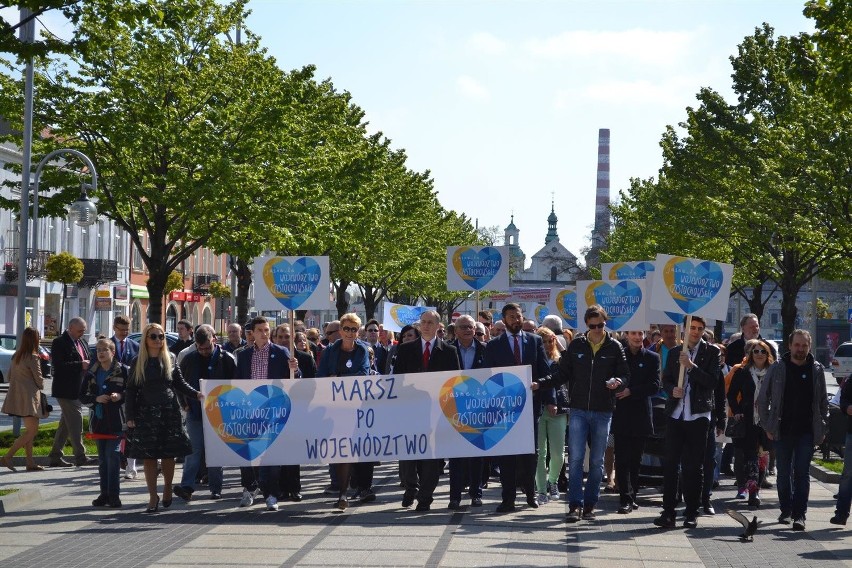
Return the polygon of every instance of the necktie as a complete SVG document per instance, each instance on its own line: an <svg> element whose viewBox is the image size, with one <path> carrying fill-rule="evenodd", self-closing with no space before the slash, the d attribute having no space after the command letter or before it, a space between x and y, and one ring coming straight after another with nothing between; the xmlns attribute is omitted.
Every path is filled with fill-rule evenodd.
<svg viewBox="0 0 852 568"><path fill-rule="evenodd" d="M424 371L428 368L430 357L430 342L427 341L423 353L423 364L422 366Z"/></svg>
<svg viewBox="0 0 852 568"><path fill-rule="evenodd" d="M125 345L125 341L123 338L120 342L119 355L119 361L124 362Z"/></svg>
<svg viewBox="0 0 852 568"><path fill-rule="evenodd" d="M514 356L516 364L519 365L521 364L521 355L518 337L517 335L514 335Z"/></svg>
<svg viewBox="0 0 852 568"><path fill-rule="evenodd" d="M83 346L82 341L76 339L75 343L79 356L80 354L81 360L87 360L85 350Z"/></svg>

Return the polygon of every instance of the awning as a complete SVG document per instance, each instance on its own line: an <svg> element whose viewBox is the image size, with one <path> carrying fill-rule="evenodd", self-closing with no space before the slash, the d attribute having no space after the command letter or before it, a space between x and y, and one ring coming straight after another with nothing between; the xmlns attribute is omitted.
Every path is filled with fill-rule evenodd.
<svg viewBox="0 0 852 568"><path fill-rule="evenodd" d="M147 287L143 286L135 285L130 285L131 298L135 298L148 299L149 295Z"/></svg>

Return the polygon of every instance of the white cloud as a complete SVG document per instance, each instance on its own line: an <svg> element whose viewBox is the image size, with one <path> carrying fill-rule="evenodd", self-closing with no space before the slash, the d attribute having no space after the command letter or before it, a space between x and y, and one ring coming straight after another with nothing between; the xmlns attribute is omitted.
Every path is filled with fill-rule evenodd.
<svg viewBox="0 0 852 568"><path fill-rule="evenodd" d="M649 64L670 64L684 56L695 39L697 32L681 31L677 32L634 29L622 31L570 31L544 39L533 39L526 42L525 49L532 55L547 59L559 59L590 58L604 56L614 57Z"/></svg>
<svg viewBox="0 0 852 568"><path fill-rule="evenodd" d="M475 52L490 55L501 55L505 53L507 49L507 44L503 41L490 33L484 32L480 32L471 36L467 42L467 47Z"/></svg>
<svg viewBox="0 0 852 568"><path fill-rule="evenodd" d="M681 108L693 103L701 81L696 76L690 76L655 82L647 80L625 81L604 81L591 83L580 88L558 90L554 98L554 107L560 110L574 108L579 104L592 103L599 103L628 106L652 105Z"/></svg>
<svg viewBox="0 0 852 568"><path fill-rule="evenodd" d="M466 98L479 102L485 102L489 101L491 97L490 92L487 88L475 79L466 75L462 75L457 78L456 83L460 93Z"/></svg>

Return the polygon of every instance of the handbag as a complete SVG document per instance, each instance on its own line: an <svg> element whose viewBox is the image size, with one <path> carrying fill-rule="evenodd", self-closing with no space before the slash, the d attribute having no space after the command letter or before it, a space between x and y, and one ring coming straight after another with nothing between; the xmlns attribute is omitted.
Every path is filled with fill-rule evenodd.
<svg viewBox="0 0 852 568"><path fill-rule="evenodd" d="M738 419L730 418L727 423L726 427L725 432L726 437L733 438L741 438L746 436L746 422L742 419Z"/></svg>
<svg viewBox="0 0 852 568"><path fill-rule="evenodd" d="M53 409L52 405L49 404L47 396L42 392L40 392L40 404L41 418L45 418L49 416L50 413Z"/></svg>

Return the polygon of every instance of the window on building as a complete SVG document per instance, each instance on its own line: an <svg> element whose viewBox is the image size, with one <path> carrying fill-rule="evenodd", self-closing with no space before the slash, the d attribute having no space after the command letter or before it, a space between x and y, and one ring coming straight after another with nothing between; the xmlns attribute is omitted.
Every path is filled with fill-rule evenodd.
<svg viewBox="0 0 852 568"><path fill-rule="evenodd" d="M779 322L779 313L777 312L771 312L770 315L770 324L774 326L778 324Z"/></svg>
<svg viewBox="0 0 852 568"><path fill-rule="evenodd" d="M557 276L558 272L557 267L553 266L552 268L551 266L551 281L554 282L557 280Z"/></svg>
<svg viewBox="0 0 852 568"><path fill-rule="evenodd" d="M734 322L734 310L728 310L726 321L726 323L731 324L735 323Z"/></svg>

